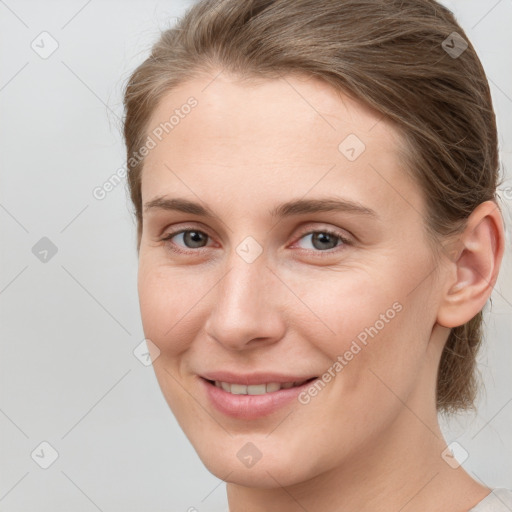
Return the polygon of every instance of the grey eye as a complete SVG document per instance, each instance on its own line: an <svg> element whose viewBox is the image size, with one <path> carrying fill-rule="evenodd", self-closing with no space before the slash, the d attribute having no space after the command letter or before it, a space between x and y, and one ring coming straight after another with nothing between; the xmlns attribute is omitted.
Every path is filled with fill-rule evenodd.
<svg viewBox="0 0 512 512"><path fill-rule="evenodd" d="M317 250L327 250L336 247L341 239L339 235L325 231L319 231L310 233L303 236L301 240L309 237L311 246ZM310 249L311 247L304 247L302 248Z"/></svg>

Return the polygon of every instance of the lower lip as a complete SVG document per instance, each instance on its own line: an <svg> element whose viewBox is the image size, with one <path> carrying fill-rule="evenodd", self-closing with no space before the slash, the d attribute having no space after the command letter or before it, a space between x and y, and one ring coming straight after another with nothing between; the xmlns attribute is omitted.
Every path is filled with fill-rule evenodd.
<svg viewBox="0 0 512 512"><path fill-rule="evenodd" d="M288 404L298 397L299 394L313 384L314 380L309 381L299 386L260 395L239 395L227 392L201 377L200 379L211 402L217 410L226 415L242 419L250 420L269 415Z"/></svg>

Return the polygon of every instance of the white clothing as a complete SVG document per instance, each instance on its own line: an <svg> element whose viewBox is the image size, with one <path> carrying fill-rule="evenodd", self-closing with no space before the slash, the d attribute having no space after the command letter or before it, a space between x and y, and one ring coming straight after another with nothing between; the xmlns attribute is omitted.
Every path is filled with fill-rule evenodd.
<svg viewBox="0 0 512 512"><path fill-rule="evenodd" d="M512 512L512 491L504 488L495 488L491 493L468 512Z"/></svg>

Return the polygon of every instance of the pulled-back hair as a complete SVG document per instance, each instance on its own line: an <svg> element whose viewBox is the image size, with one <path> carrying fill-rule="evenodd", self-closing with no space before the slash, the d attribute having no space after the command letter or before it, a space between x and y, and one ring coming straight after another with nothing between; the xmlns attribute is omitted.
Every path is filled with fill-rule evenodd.
<svg viewBox="0 0 512 512"><path fill-rule="evenodd" d="M350 95L379 112L396 128L406 149L407 170L424 193L427 207L425 226L434 253L438 253L443 241L462 232L468 217L481 202L496 199L499 176L499 165L496 124L488 83L481 63L472 45L450 11L433 0L203 0L193 5L174 27L163 31L148 57L131 75L126 86L124 130L128 167L128 183L137 223L138 251L142 232L141 176L144 160L131 157L143 146L148 134L150 118L162 97L177 86L206 73L217 74L221 70L248 80L270 79L293 73L310 75L324 81L341 93ZM477 390L476 356L482 340L482 315L482 311L465 324L452 329L441 357L437 383L437 406L439 411L452 412L473 407Z"/></svg>

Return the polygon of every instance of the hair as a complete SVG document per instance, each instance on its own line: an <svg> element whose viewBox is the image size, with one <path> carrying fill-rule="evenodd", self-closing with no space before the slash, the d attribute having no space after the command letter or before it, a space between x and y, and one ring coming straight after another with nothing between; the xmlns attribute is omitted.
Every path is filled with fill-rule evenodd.
<svg viewBox="0 0 512 512"><path fill-rule="evenodd" d="M199 76L221 70L246 79L270 79L294 73L315 77L381 113L397 129L406 150L407 171L423 191L426 202L425 228L434 253L438 255L441 242L461 233L471 212L482 202L496 199L499 176L497 129L489 87L482 65L472 45L450 11L433 0L203 0L194 4L174 26L163 31L148 57L129 77L124 93L124 135L127 153L128 185L137 223L137 252L140 247L142 228L141 177L144 161L133 157L144 144L148 134L150 119L160 100L175 87ZM474 408L479 382L476 359L482 340L482 315L482 310L465 324L452 328L441 356L437 378L436 402L438 411L450 413ZM447 52L455 42L463 52L459 55Z"/></svg>

